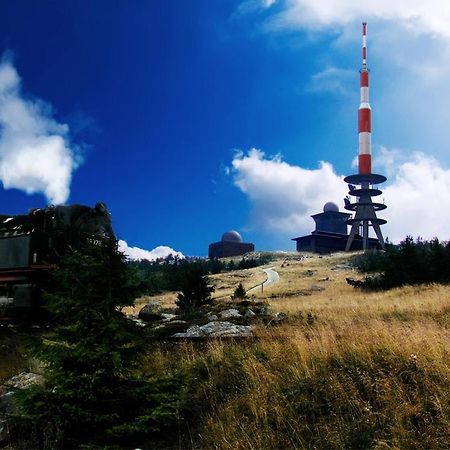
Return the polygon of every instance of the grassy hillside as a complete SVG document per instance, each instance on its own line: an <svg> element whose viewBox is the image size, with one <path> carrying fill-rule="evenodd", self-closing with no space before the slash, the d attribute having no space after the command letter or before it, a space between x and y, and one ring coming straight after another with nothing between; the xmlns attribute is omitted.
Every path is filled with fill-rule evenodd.
<svg viewBox="0 0 450 450"><path fill-rule="evenodd" d="M180 393L179 427L172 440L158 445L179 448L262 449L297 448L450 448L450 287L439 285L400 288L383 292L370 293L357 290L346 284L345 277L358 278L357 274L346 266L349 256L344 254L323 257L308 255L300 260L297 254L277 256L271 265L280 275L280 281L252 294L258 300L265 299L275 311L289 312L289 320L271 328L260 324L253 338L237 340L220 339L198 342L164 342L148 344L139 372L148 378L175 375L183 377L185 389ZM266 279L261 267L249 270L221 274L211 277L216 285L215 298L225 301L240 281L248 289ZM15 352L13 367L30 365L30 361L20 357ZM166 306L173 303L176 294L166 294L163 299Z"/></svg>
<svg viewBox="0 0 450 450"><path fill-rule="evenodd" d="M347 254L328 257L312 256L299 261L295 257L279 258L272 264L281 276L280 282L254 294L259 298L266 298L275 310L287 311L291 314L288 323L272 328L261 327L253 340L234 342L217 340L201 346L189 343L168 350L162 346L151 352L147 369L153 374L181 371L190 375L183 410L184 420L188 421L192 445L229 449L240 448L444 448L450 447L450 392L449 343L450 288L446 286L406 287L382 293L367 293L356 290L345 282L345 277L356 273L339 267L348 261ZM213 277L218 282L228 283L228 274Z"/></svg>

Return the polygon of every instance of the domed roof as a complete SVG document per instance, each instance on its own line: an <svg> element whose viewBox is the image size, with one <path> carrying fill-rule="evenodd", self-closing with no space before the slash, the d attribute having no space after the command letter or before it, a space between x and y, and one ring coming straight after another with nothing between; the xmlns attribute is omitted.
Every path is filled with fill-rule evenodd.
<svg viewBox="0 0 450 450"><path fill-rule="evenodd" d="M339 207L333 202L326 202L323 208L323 212L339 212Z"/></svg>
<svg viewBox="0 0 450 450"><path fill-rule="evenodd" d="M242 242L242 238L240 234L237 231L231 230L224 233L221 240L224 242Z"/></svg>

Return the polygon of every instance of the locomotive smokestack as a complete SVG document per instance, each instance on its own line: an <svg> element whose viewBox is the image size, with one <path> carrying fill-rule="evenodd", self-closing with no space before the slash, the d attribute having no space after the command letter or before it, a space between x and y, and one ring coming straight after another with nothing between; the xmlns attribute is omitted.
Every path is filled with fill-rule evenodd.
<svg viewBox="0 0 450 450"><path fill-rule="evenodd" d="M369 102L369 72L367 66L367 44L366 40L367 34L367 24L365 21L362 25L363 36L362 37L362 67L360 71L360 104L358 114L359 149L358 165L360 175L371 175L371 108Z"/></svg>

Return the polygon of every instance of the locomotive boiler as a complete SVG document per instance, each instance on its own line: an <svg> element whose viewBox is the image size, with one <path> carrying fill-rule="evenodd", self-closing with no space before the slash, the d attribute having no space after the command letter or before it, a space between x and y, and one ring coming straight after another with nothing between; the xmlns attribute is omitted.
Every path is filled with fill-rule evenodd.
<svg viewBox="0 0 450 450"><path fill-rule="evenodd" d="M23 310L39 306L42 281L49 270L57 265L63 255L70 249L78 249L84 246L99 246L107 241L116 239L112 229L111 216L105 204L98 203L93 207L75 204L71 205L50 206L46 208L30 210L29 214L23 215L0 215L0 314L6 310L13 309Z"/></svg>

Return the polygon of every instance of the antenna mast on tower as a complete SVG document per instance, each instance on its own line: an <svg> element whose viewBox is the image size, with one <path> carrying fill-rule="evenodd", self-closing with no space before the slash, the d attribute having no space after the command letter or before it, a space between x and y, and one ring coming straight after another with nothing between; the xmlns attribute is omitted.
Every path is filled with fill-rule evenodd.
<svg viewBox="0 0 450 450"><path fill-rule="evenodd" d="M346 251L351 250L352 244L357 233L361 226L362 232L363 250L369 249L369 227L372 226L374 230L381 248L384 248L384 240L381 232L380 225L386 224L386 220L377 218L376 212L386 209L386 205L372 202L372 197L381 195L382 191L372 186L386 182L386 177L382 175L372 174L371 149L371 108L369 102L369 71L367 67L367 23L363 21L362 28L362 67L360 70L360 104L358 112L358 128L359 142L358 165L358 174L346 177L344 181L349 184L349 195L357 197L355 202L346 204L345 209L355 212L355 216L346 222L352 226L346 246Z"/></svg>

